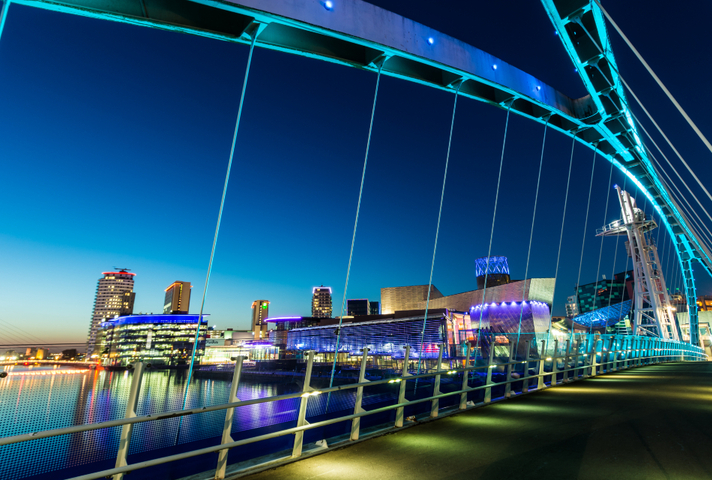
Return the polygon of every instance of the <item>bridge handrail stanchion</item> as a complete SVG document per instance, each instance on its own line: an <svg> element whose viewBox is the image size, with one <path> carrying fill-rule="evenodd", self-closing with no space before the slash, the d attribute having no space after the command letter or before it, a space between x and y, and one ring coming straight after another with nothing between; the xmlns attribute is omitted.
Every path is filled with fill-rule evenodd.
<svg viewBox="0 0 712 480"><path fill-rule="evenodd" d="M600 335L598 333L594 335L594 340L593 342L591 356L592 356L591 361L592 363L591 376L595 377L598 373L598 366L599 364L598 359L598 355L597 350L600 339ZM601 343L601 348L602 346L601 353L601 360L603 360L603 343Z"/></svg>
<svg viewBox="0 0 712 480"><path fill-rule="evenodd" d="M446 344L440 344L438 358L436 368L437 375L435 375L433 386L433 391L432 396L436 396L440 394L440 390L441 376L440 372L442 371L441 367L442 363L443 351ZM438 416L439 404L439 399L437 398L431 401L431 407L430 418L435 418Z"/></svg>
<svg viewBox="0 0 712 480"><path fill-rule="evenodd" d="M550 386L554 386L558 384L557 373L558 375L558 358L559 360L558 351L558 340L555 339L553 345L553 352L551 357L552 361L552 375L550 383Z"/></svg>
<svg viewBox="0 0 712 480"><path fill-rule="evenodd" d="M505 380L506 380L504 396L506 398L511 398L511 385L513 365L514 348L514 344L510 340L509 345L509 356L508 361L506 365L506 373Z"/></svg>
<svg viewBox="0 0 712 480"><path fill-rule="evenodd" d="M358 384L362 384L367 382L365 377L366 373L367 359L369 348L365 346L362 350L363 354L359 374ZM353 414L357 414L364 411L362 407L363 395L363 385L356 388L356 397ZM361 417L352 418L352 424L351 429L350 440L354 441L358 440L360 432L360 423Z"/></svg>
<svg viewBox="0 0 712 480"><path fill-rule="evenodd" d="M523 379L521 391L523 393L527 393L529 390L529 380L530 382L529 367L531 343L531 341L526 339L525 344L525 350L524 359L522 362L523 367L522 378Z"/></svg>
<svg viewBox="0 0 712 480"><path fill-rule="evenodd" d="M463 373L463 378L461 386L461 390L464 392L460 394L459 410L465 410L467 406L467 395L468 383L469 371L465 370ZM475 349L471 349L469 344L466 346L464 362L464 368L469 368L469 354Z"/></svg>
<svg viewBox="0 0 712 480"><path fill-rule="evenodd" d="M407 378L410 374L408 372L408 364L410 356L410 345L406 345L404 359L403 367L400 380L398 402L400 404L407 402L405 397ZM404 407L397 407L396 412L395 427L402 427L404 423Z"/></svg>
<svg viewBox="0 0 712 480"><path fill-rule="evenodd" d="M570 358L570 353L572 341L571 339L567 339L566 342L564 353L563 373L562 378L562 384L570 382L569 376Z"/></svg>
<svg viewBox="0 0 712 480"><path fill-rule="evenodd" d="M144 367L143 362L135 362L133 365L133 374L126 408L125 419L133 418L137 416L136 410L138 402ZM130 446L131 437L133 428L133 424L125 424L122 427L118 451L117 452L115 467L120 468L128 465L126 460ZM113 474L113 480L123 480L124 473Z"/></svg>
<svg viewBox="0 0 712 480"><path fill-rule="evenodd" d="M234 403L240 401L237 396L241 373L244 357L238 356L236 359L229 396L228 403ZM231 430L234 417L235 407L226 409L223 432L221 442L223 444L230 443L234 441L231 436ZM229 449L219 450L216 472L214 479L221 480L225 478Z"/></svg>
<svg viewBox="0 0 712 480"><path fill-rule="evenodd" d="M541 349L538 356L539 360L538 365L538 373L537 390L541 390L547 387L544 381L545 365L545 361L547 354L546 348L547 346L547 341L542 339L541 344Z"/></svg>
<svg viewBox="0 0 712 480"><path fill-rule="evenodd" d="M315 350L309 350L307 353L307 364L305 373L303 389L302 390L303 394L300 400L300 405L296 427L300 427L308 424L306 417L307 407L310 393L314 391L310 384L314 359ZM304 432L303 430L295 433L293 449L291 457L294 458L300 457L302 453ZM339 355L336 350L333 355Z"/></svg>
<svg viewBox="0 0 712 480"><path fill-rule="evenodd" d="M490 345L488 359L487 367L486 386L483 400L485 404L490 403L492 398L492 376L494 365L494 358L495 342L494 337Z"/></svg>

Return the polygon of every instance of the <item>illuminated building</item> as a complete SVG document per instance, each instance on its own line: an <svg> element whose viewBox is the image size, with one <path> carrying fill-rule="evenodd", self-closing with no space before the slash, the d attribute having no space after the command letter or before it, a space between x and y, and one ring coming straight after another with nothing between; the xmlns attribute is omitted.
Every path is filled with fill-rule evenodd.
<svg viewBox="0 0 712 480"><path fill-rule="evenodd" d="M468 311L474 305L506 302L537 301L551 305L553 301L554 278L531 278L524 281L514 281L503 285L489 286L485 289L479 289L452 295L444 296L433 287L428 308L445 308L455 311ZM382 314L387 314L399 311L414 310L424 310L426 306L426 299L427 285L412 287L390 287L381 289L381 296Z"/></svg>
<svg viewBox="0 0 712 480"><path fill-rule="evenodd" d="M566 315L569 319L579 314L579 311L577 297L575 295L567 297L566 310Z"/></svg>
<svg viewBox="0 0 712 480"><path fill-rule="evenodd" d="M368 299L351 299L347 301L347 315L352 316L359 316L370 315L370 303Z"/></svg>
<svg viewBox="0 0 712 480"><path fill-rule="evenodd" d="M313 287L312 304L312 317L319 318L328 318L332 317L332 291L331 287L326 287L322 285L319 287Z"/></svg>
<svg viewBox="0 0 712 480"><path fill-rule="evenodd" d="M704 296L698 296L697 299L698 311L712 311L712 296L706 295L702 295Z"/></svg>
<svg viewBox="0 0 712 480"><path fill-rule="evenodd" d="M165 296L163 312L165 314L187 314L189 311L191 292L191 282L175 281L169 287L165 289Z"/></svg>
<svg viewBox="0 0 712 480"><path fill-rule="evenodd" d="M103 272L103 277L98 280L94 306L87 342L87 358L100 352L95 352L97 344L100 340L99 335L101 323L118 316L132 315L135 297L133 290L135 273L129 273L126 268L116 272Z"/></svg>
<svg viewBox="0 0 712 480"><path fill-rule="evenodd" d="M103 349L102 356L104 365L125 366L136 361L150 362L153 366L168 366L188 364L192 354L199 315L172 314L123 316L101 323L102 334L101 342ZM203 314L195 359L200 359L205 349L205 337L207 333L207 321Z"/></svg>
<svg viewBox="0 0 712 480"><path fill-rule="evenodd" d="M388 314L400 311L424 309L424 305L427 298L428 285L414 285L416 286L393 287L381 288L381 314ZM430 291L430 297L431 301L435 299L442 298L443 294L432 284Z"/></svg>
<svg viewBox="0 0 712 480"><path fill-rule="evenodd" d="M578 308L578 313L583 314L612 305L620 303L633 298L633 270L628 271L615 274L613 279L604 279L584 285L580 285L576 293Z"/></svg>
<svg viewBox="0 0 712 480"><path fill-rule="evenodd" d="M510 283L510 275L507 257L501 256L490 256L488 257L482 257L475 260L477 283L479 289L484 289L486 280L486 288L493 287Z"/></svg>
<svg viewBox="0 0 712 480"><path fill-rule="evenodd" d="M268 316L269 310L269 301L265 300L257 300L252 303L252 316L251 329L253 333L253 341L268 339L268 326L265 322L265 320Z"/></svg>

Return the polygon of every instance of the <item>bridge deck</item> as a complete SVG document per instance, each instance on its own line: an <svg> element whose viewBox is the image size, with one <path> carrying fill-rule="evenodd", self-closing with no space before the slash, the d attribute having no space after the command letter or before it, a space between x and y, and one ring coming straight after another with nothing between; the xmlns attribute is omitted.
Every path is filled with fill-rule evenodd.
<svg viewBox="0 0 712 480"><path fill-rule="evenodd" d="M602 376L476 409L379 437L246 477L251 480L311 479L326 480L382 480L412 478L425 479L509 479L536 478L559 479L699 479L712 477L712 362L700 363L677 363L644 367Z"/></svg>

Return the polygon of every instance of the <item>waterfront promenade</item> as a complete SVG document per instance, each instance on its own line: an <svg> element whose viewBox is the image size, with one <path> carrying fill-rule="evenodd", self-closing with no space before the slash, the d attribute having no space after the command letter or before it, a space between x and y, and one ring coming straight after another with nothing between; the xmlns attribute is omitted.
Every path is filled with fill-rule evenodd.
<svg viewBox="0 0 712 480"><path fill-rule="evenodd" d="M419 425L245 477L250 480L313 479L323 480L468 479L693 479L712 478L712 362L696 363L673 363L643 367L604 375L483 407Z"/></svg>

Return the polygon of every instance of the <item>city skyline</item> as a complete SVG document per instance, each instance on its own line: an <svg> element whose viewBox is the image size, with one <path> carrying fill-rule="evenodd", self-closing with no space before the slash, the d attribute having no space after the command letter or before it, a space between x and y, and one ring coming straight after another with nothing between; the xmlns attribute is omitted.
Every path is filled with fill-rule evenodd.
<svg viewBox="0 0 712 480"><path fill-rule="evenodd" d="M191 314L200 303L248 47L202 38L59 14L12 4L0 45L0 89L11 93L0 121L0 140L8 168L0 187L0 196L7 208L1 233L0 320L25 328L44 340L85 341L98 272L127 264L137 273L135 312L161 312L164 288L176 278L190 279L195 287ZM339 316L376 74L256 49L236 157L205 310L219 327L250 328L249 304L256 298L270 298L272 316L309 315L309 290L321 284L333 286L333 316ZM428 283L453 94L389 78L382 79L353 266L346 298L379 298L380 288ZM459 106L433 283L447 296L476 288L474 259L487 255L496 177L505 117L503 110L464 100ZM574 98L584 90L540 5L523 3L508 22L492 22L460 1L458 14L385 0L372 2L477 46L526 71ZM683 5L674 15L689 16L684 27L661 15L661 1L607 6L644 55L671 47L678 52L652 65L705 133L712 130L703 106L678 72L707 79L710 66L696 60L701 53L688 45L705 44L701 16ZM527 245L543 126L515 116L511 119L501 202L491 253L509 257L513 280L525 277ZM570 140L550 131L544 161L544 191L540 199L529 277L553 277L556 254L549 245L558 238ZM646 97L694 169L701 174L709 157L678 123L678 118L615 35L613 47L625 75ZM563 304L575 289L587 192L581 188L571 194L565 242L572 247L563 256L553 314L563 314ZM603 212L609 164L600 160L593 182L597 205L592 205L581 284L594 282L599 244L594 229L617 218L615 201ZM164 228L166 202L177 190L186 196L182 227ZM592 152L577 146L572 180L587 187ZM60 272L62 287L38 301L33 289L45 271ZM620 245L616 267L612 268L613 241L603 243L606 266L599 275L626 269ZM712 281L697 267L698 294L709 293ZM259 235L246 234L255 217L262 221ZM666 35L651 35L642 27L651 23ZM107 215L106 204L115 204L118 210ZM253 186L251 178L262 178L267 183ZM616 171L612 182L623 183Z"/></svg>

